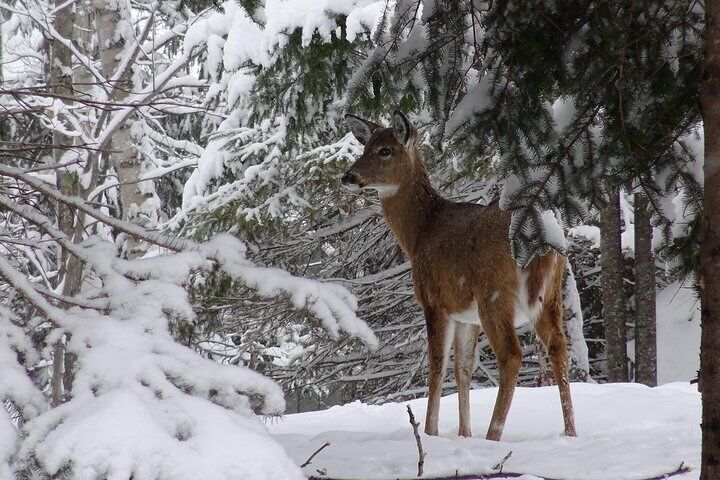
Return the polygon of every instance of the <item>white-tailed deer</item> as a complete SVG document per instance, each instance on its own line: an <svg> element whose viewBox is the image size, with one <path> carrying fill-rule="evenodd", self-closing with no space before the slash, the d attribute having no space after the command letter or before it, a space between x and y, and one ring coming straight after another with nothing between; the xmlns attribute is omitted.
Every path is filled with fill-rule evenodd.
<svg viewBox="0 0 720 480"><path fill-rule="evenodd" d="M450 345L454 348L455 372L459 398L459 435L471 436L469 404L469 389L475 365L475 350L481 328L486 334L499 365L499 389L487 435L490 440L500 439L511 403L521 363L521 347L514 328L520 321L529 321L548 352L559 389L566 436L576 436L567 370L566 340L562 322L562 288L565 258L552 252L536 258L524 269L519 269L510 252L509 237L510 214L501 210L496 201L486 206L449 201L440 196L431 185L417 147L417 132L402 113L395 111L391 129L352 115L347 115L346 120L355 137L365 146L363 154L341 178L344 185L375 189L379 192L382 211L398 242L411 261L415 298L424 311L427 329L429 357L429 396L425 428L426 434L437 435L440 396Z"/></svg>

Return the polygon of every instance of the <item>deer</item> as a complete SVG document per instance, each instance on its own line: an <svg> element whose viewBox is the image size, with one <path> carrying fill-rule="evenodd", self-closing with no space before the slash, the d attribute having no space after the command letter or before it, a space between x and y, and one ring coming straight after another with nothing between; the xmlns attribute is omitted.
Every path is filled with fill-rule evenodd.
<svg viewBox="0 0 720 480"><path fill-rule="evenodd" d="M364 151L341 177L344 187L377 190L383 216L401 248L410 260L414 297L424 313L428 346L428 400L424 431L429 435L437 435L441 394L451 346L454 354L454 370L459 402L459 436L471 437L469 394L475 363L475 353L480 333L484 331L497 360L499 371L499 387L486 439L500 441L518 379L522 355L516 327L528 321L546 349L559 390L565 435L576 436L568 373L567 342L563 327L562 310L562 287L565 269L565 257L552 250L535 258L524 268L520 268L511 255L509 235L511 213L501 209L497 199L485 205L452 201L442 197L433 187L418 148L418 133L402 112L394 111L391 126L387 128L349 113L345 118L350 131L364 147Z"/></svg>

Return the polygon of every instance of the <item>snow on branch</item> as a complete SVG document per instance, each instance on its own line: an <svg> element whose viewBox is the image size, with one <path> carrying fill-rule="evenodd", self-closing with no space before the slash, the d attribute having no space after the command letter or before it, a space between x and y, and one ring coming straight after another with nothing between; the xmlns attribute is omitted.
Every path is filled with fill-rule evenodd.
<svg viewBox="0 0 720 480"><path fill-rule="evenodd" d="M14 458L12 467L17 473L38 472L51 477L68 474L77 479L95 479L101 471L104 478L153 480L159 476L180 479L223 479L228 471L259 479L300 479L300 472L253 414L279 415L286 408L282 390L274 381L244 367L219 364L178 343L172 333L174 326L195 321L184 284L191 271L206 266L211 256L224 265L247 268L245 275L251 276L255 267L244 258L244 244L230 237L202 244L187 242L177 252L152 258L121 260L113 243L92 236L75 245L38 210L6 201L1 205L37 227L73 255L78 257L98 278L82 295L108 299L104 309L69 304L65 310L54 306L45 298L51 293L37 287L5 258L0 256L0 278L28 302L35 311L52 322L46 342L56 345L65 335L67 352L76 356L71 400L55 408L45 411L45 401L16 360L15 352L31 352L21 330L6 322L0 323L0 362L5 373L0 381L0 398L16 403L24 418L19 449L9 446L16 442L16 428L4 412L0 412L0 440ZM50 185L38 183L51 199L71 203L80 200L62 195ZM10 473L9 458L0 457L0 473ZM143 238L156 239L140 228ZM87 207L88 211L103 218L93 207ZM135 231L120 220L118 226Z"/></svg>
<svg viewBox="0 0 720 480"><path fill-rule="evenodd" d="M12 407L18 411L20 418L12 418L6 408L0 408L0 465L0 478L12 478L10 463L16 434L15 424L25 419L35 417L46 409L45 399L39 389L34 385L29 377L25 368L18 360L22 358L27 366L37 360L37 356L26 333L13 323L18 319L8 310L0 306L0 368L3 373L0 377L0 401L7 406L7 402L11 403Z"/></svg>
<svg viewBox="0 0 720 480"><path fill-rule="evenodd" d="M138 225L111 217L99 211L81 199L63 194L53 186L16 168L0 165L0 176L7 176L23 182L46 196L78 210L118 231L174 252L194 251L204 260L215 261L230 275L265 297L273 297L284 294L289 295L295 307L308 309L313 315L317 316L332 335L337 336L341 329L372 346L377 346L377 339L368 326L354 314L358 303L345 287L294 276L282 270L255 266L245 256L246 249L242 242L225 234L201 245L193 241L149 231ZM12 206L10 202L2 202L7 208L15 208L16 213L42 228L59 241L63 235L30 209L21 210ZM87 263L102 277L112 270L99 261L92 261L75 246L66 245L76 257ZM185 264L187 275L192 268L200 268L199 264L195 265Z"/></svg>

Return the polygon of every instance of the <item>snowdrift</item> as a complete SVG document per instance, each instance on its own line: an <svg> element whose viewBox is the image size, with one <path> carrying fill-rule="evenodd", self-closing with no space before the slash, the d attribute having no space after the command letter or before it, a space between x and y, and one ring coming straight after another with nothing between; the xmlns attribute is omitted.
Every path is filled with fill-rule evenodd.
<svg viewBox="0 0 720 480"><path fill-rule="evenodd" d="M471 391L473 438L457 437L457 394L442 398L439 437L421 436L426 455L424 477L495 473L493 469L509 451L514 452L504 465L504 471L527 473L526 479L533 479L532 475L571 480L629 480L649 478L677 470L681 463L691 468L690 472L672 477L684 480L699 478L701 432L700 427L700 395L693 384L674 383L652 388L637 384L577 384L572 385L578 438L562 437L563 427L557 387L517 388L501 443L484 440L497 390L493 388ZM415 478L417 473L417 449L405 406L409 403L419 420L425 419L426 398L407 402L373 406L357 402L321 411L290 415L268 426L271 433L299 466L326 441L331 443L303 470L306 475L320 476L318 469L328 477L352 479L378 479Z"/></svg>

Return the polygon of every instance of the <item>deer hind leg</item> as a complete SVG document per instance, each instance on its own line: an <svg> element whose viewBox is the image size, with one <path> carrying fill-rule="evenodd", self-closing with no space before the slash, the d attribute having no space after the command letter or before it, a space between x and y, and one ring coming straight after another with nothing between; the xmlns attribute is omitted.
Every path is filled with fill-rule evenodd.
<svg viewBox="0 0 720 480"><path fill-rule="evenodd" d="M428 341L429 393L425 425L425 433L429 435L438 435L439 408L442 391L442 386L446 370L448 355L453 336L454 322L449 321L447 317L431 309L426 309L425 313Z"/></svg>
<svg viewBox="0 0 720 480"><path fill-rule="evenodd" d="M535 332L545 347L551 362L553 373L559 389L562 410L564 422L564 431L567 436L576 436L574 420L574 415L569 384L567 349L567 342L563 327L562 296L562 272L555 272L559 276L547 290L546 295L540 315L534 326Z"/></svg>
<svg viewBox="0 0 720 480"><path fill-rule="evenodd" d="M471 437L469 394L471 381L475 366L475 351L480 330L480 326L472 324L456 322L453 347L454 353L454 372L458 391L459 407L459 423L458 436Z"/></svg>
<svg viewBox="0 0 720 480"><path fill-rule="evenodd" d="M482 326L487 336L498 363L499 371L499 388L491 421L486 437L489 440L500 440L511 404L518 377L522 359L520 343L514 329L514 306L509 295L504 295L495 302L480 304L479 311Z"/></svg>

